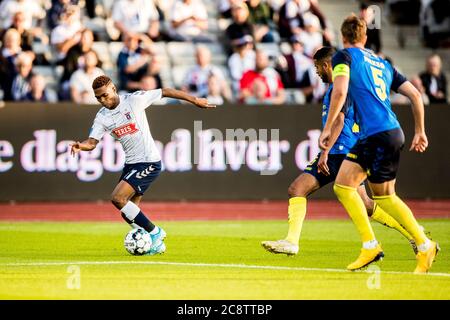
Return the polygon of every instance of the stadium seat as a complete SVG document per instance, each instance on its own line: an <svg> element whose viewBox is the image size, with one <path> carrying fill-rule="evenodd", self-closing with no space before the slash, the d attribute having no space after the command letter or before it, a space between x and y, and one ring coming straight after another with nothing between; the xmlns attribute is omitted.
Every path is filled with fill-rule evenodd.
<svg viewBox="0 0 450 320"><path fill-rule="evenodd" d="M41 75L46 79L47 83L56 83L56 76L53 70L53 67L49 66L33 66L33 72L35 72L37 74Z"/></svg>
<svg viewBox="0 0 450 320"><path fill-rule="evenodd" d="M152 44L152 48L157 55L160 56L167 56L167 54L166 43L162 42L155 42Z"/></svg>
<svg viewBox="0 0 450 320"><path fill-rule="evenodd" d="M213 43L204 43L196 45L198 46L204 46L208 48L210 50L211 54L211 63L215 65L225 65L227 61L227 57L224 49L220 42L215 42Z"/></svg>
<svg viewBox="0 0 450 320"><path fill-rule="evenodd" d="M53 54L53 51L50 45L48 44L43 43L39 41L34 41L32 44L32 48L33 52L37 55L43 55L48 62L52 62L55 58Z"/></svg>
<svg viewBox="0 0 450 320"><path fill-rule="evenodd" d="M51 66L42 66L38 65L38 66L34 65L36 66L33 66L33 72L42 76L43 76L46 82L46 87L48 92L50 102L57 102L57 93L59 82L59 78L57 72L55 72Z"/></svg>
<svg viewBox="0 0 450 320"><path fill-rule="evenodd" d="M195 47L193 43L185 42L169 42L167 45L167 50L170 57L173 65L190 65L195 64Z"/></svg>
<svg viewBox="0 0 450 320"><path fill-rule="evenodd" d="M271 58L275 58L279 56L281 52L279 47L278 44L274 43L258 43L256 46L257 49L261 49L262 50Z"/></svg>
<svg viewBox="0 0 450 320"><path fill-rule="evenodd" d="M287 42L281 42L279 48L280 46L280 52L285 55L287 55L291 53L292 51L291 45Z"/></svg>
<svg viewBox="0 0 450 320"><path fill-rule="evenodd" d="M124 46L122 42L110 42L109 45L109 50L112 63L115 65L117 64L117 59L120 52Z"/></svg>
<svg viewBox="0 0 450 320"><path fill-rule="evenodd" d="M168 55L166 45L164 42L154 42L152 45L152 49L155 53L159 62L163 65L170 64L170 58Z"/></svg>
<svg viewBox="0 0 450 320"><path fill-rule="evenodd" d="M107 43L102 41L98 41L100 42L94 42L92 48L96 53L97 53L98 57L103 64L103 68L108 67L112 64L115 65L115 60L113 63L112 61L110 52L109 47Z"/></svg>
<svg viewBox="0 0 450 320"><path fill-rule="evenodd" d="M172 75L173 83L176 88L180 88L187 73L194 65L195 64L187 65L183 65L176 65L172 67Z"/></svg>

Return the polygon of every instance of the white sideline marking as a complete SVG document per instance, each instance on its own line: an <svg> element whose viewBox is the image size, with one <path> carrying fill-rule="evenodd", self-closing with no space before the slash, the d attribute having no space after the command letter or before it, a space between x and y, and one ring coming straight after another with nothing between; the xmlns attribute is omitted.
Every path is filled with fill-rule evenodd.
<svg viewBox="0 0 450 320"><path fill-rule="evenodd" d="M18 266L50 266L73 265L110 265L114 264L119 265L121 264L126 265L130 265L134 264L139 265L168 265L179 266L202 267L214 267L229 268L252 269L280 270L297 271L317 271L324 272L349 273L353 272L344 269L322 268L293 267L281 266L266 266L256 265L234 264L195 263L175 262L153 261L73 261L71 262L46 262L0 263L0 266L7 266L11 267ZM387 274L400 274L413 275L413 272L391 271L380 271L380 273ZM419 276L427 275L432 276L450 277L450 273L428 273ZM354 273L372 273L364 270L359 271L354 271Z"/></svg>

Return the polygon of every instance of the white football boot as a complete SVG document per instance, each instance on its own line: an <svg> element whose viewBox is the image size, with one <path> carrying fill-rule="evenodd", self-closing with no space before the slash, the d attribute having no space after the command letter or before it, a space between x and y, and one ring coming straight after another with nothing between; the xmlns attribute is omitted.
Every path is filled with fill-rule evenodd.
<svg viewBox="0 0 450 320"><path fill-rule="evenodd" d="M299 246L288 241L283 239L284 240L270 241L263 241L261 244L266 250L272 253L278 254L295 255L297 254L299 250Z"/></svg>

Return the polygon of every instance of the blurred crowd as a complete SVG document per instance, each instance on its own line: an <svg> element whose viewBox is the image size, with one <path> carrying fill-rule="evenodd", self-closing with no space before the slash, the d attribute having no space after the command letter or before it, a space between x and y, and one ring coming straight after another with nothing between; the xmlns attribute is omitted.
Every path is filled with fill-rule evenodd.
<svg viewBox="0 0 450 320"><path fill-rule="evenodd" d="M0 0L0 101L37 101L44 102L71 101L81 104L97 103L91 89L92 80L103 73L112 76L121 92L152 89L172 85L197 96L206 97L214 103L234 102L252 104L271 104L319 102L325 93L326 87L315 72L312 56L317 49L324 45L337 46L337 30L333 28L321 8L318 0L88 0ZM433 55L426 61L426 70L411 81L421 90L425 101L431 103L447 101L447 81L442 71L442 62L439 56ZM166 75L172 66L166 59L167 54L159 52L160 43L165 44L179 42L193 45L193 63L182 70L180 83L168 82ZM367 47L383 55L380 30L370 29L368 35ZM365 3L361 3L359 14L370 24L374 19ZM112 52L98 49L114 45L117 50L110 67L104 56ZM212 44L221 46L220 52L212 51ZM215 63L222 54L225 58L222 64ZM181 57L191 53L181 51L176 53Z"/></svg>

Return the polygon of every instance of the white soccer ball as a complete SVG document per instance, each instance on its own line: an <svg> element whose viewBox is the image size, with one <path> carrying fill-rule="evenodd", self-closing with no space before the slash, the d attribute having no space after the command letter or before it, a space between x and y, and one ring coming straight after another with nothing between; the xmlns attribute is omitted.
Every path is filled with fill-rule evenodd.
<svg viewBox="0 0 450 320"><path fill-rule="evenodd" d="M152 239L149 233L143 229L139 228L136 228L129 231L126 236L124 242L125 249L132 255L141 255L145 254L149 251L152 244Z"/></svg>

